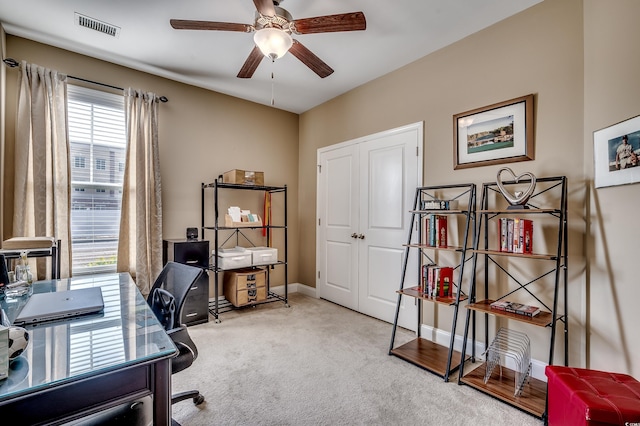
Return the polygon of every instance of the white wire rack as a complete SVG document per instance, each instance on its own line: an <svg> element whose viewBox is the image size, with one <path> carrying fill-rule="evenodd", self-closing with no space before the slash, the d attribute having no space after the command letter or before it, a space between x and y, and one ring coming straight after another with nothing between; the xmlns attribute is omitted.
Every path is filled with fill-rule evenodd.
<svg viewBox="0 0 640 426"><path fill-rule="evenodd" d="M502 368L506 365L507 359L512 359L514 364L515 379L514 388L514 396L520 395L525 384L530 374L531 366L530 340L526 334L505 328L500 328L496 336L485 352L486 366L484 382L486 384L496 366L500 367L500 376L502 376Z"/></svg>

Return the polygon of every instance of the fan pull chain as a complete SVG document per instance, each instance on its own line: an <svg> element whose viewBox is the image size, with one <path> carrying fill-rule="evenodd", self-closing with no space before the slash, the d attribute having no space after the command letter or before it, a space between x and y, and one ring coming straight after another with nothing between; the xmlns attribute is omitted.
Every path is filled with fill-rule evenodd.
<svg viewBox="0 0 640 426"><path fill-rule="evenodd" d="M272 71L271 76L271 97L271 106L274 106L275 102L274 97L274 74Z"/></svg>

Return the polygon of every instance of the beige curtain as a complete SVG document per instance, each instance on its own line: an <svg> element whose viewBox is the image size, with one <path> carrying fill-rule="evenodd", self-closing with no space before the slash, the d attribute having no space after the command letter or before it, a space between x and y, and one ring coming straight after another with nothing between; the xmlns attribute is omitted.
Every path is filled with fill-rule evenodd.
<svg viewBox="0 0 640 426"><path fill-rule="evenodd" d="M146 297L155 279L162 269L162 211L159 161L156 96L152 93L145 93L131 89L125 89L125 111L127 131L127 142L118 253L117 268L119 272L130 272L142 294Z"/></svg>
<svg viewBox="0 0 640 426"><path fill-rule="evenodd" d="M20 68L14 166L15 170L13 236L35 237L44 236L54 237L61 240L60 255L61 262L60 275L63 278L70 276L71 270L70 261L71 257L70 220L69 150L66 114L67 105L66 84L66 75L23 61ZM44 278L50 269L46 264L52 260L49 259L45 262L38 262L38 278Z"/></svg>

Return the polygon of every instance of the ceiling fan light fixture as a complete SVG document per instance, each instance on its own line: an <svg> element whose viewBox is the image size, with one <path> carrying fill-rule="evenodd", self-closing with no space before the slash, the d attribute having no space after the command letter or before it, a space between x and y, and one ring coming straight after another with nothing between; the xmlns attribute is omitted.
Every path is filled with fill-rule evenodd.
<svg viewBox="0 0 640 426"><path fill-rule="evenodd" d="M290 35L286 32L280 29L271 27L267 27L256 31L254 35L254 41L262 53L274 61L284 55L291 48L293 41Z"/></svg>

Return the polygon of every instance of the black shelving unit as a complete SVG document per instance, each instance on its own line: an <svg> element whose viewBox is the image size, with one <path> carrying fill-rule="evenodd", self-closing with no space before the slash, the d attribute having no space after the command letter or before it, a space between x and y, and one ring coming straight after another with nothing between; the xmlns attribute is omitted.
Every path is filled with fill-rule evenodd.
<svg viewBox="0 0 640 426"><path fill-rule="evenodd" d="M454 349L456 327L460 303L468 298L462 290L466 263L472 260L468 253L473 244L471 240L475 230L476 184L459 184L457 185L447 185L418 187L416 191L407 241L404 251L402 272L389 353L414 364L444 378L445 382L449 380L449 375L459 367L463 359L459 351ZM408 261L411 252L416 253L419 259L418 265L436 264L436 255L440 252L454 252L458 262L451 264L458 279L452 282L456 294L452 297L432 297L425 293L418 287L405 288ZM421 337L420 329L423 303L433 303L453 309L453 318L450 330L450 341L447 347ZM423 219L430 214L443 215L456 219L460 216L464 217L463 231L458 236L456 246L450 245L440 247L429 245L424 236ZM403 297L410 297L418 300L417 327L416 338L398 347L394 347L400 309ZM424 208L427 202L435 202L435 200L445 200L457 203L459 207L439 209ZM418 243L414 242L414 230L419 230ZM418 282L422 281L422 265L418 272ZM448 228L452 230L457 223L448 223Z"/></svg>
<svg viewBox="0 0 640 426"><path fill-rule="evenodd" d="M498 323L509 325L511 321L549 329L549 365L553 365L557 327L559 323L564 325L564 364L568 366L568 347L567 240L567 180L565 176L538 178L535 183L535 190L524 206L509 206L496 181L483 184L481 205L477 212L478 222L473 258L474 279L471 280L467 308L462 354L466 357L468 337L471 345L471 361L476 362L476 313L484 315L484 347L488 348L490 334L496 334L497 330L490 332L489 318L494 317ZM516 372L503 366L485 382L484 378L487 362L466 370L464 365L459 372L459 384L466 384L515 407L542 419L546 419L547 395L546 383L533 377L529 377L521 392L514 394L514 380ZM498 233L489 230L497 230L496 220L505 217L531 218L534 222L533 253L527 254L501 251ZM496 300L527 303L531 299L540 305L541 313L532 317L491 309L490 304ZM533 185L531 180L502 182L503 188L513 194L524 185ZM536 247L551 247L548 253L535 252ZM476 267L481 267L484 273L476 275ZM478 296L478 287L485 289L482 295ZM560 310L560 295L562 295L563 306Z"/></svg>
<svg viewBox="0 0 640 426"><path fill-rule="evenodd" d="M267 269L267 300L256 302L250 306L260 304L281 301L288 307L288 263L287 192L287 186L266 186L233 184L216 181L215 182L201 185L201 238L205 239L205 232L213 232L213 251L217 250L227 242L235 238L236 242L243 241L255 247L251 238L246 235L242 230L249 230L266 229L266 247L271 245L271 231L284 232L284 251L278 250L278 261L268 265L255 266L256 269ZM234 227L224 226L224 213L221 221L219 200L220 192L227 190L266 193L277 196L282 196L283 212L277 224L264 224L257 226L250 226ZM220 274L224 272L220 267L218 256L214 254L210 263L209 268L214 275L214 297L209 302L209 311L213 316L216 323L220 323L220 313L227 312L237 308L225 299L219 301ZM271 291L271 270L277 267L284 268L284 296ZM214 225L207 225L206 221L205 200L206 193L213 190L214 206Z"/></svg>
<svg viewBox="0 0 640 426"><path fill-rule="evenodd" d="M0 250L0 254L4 254L6 261L19 259L22 252L27 252L27 257L30 258L51 257L51 279L60 279L60 275L61 261L60 256L61 240L57 239L50 247L43 248L5 249Z"/></svg>

